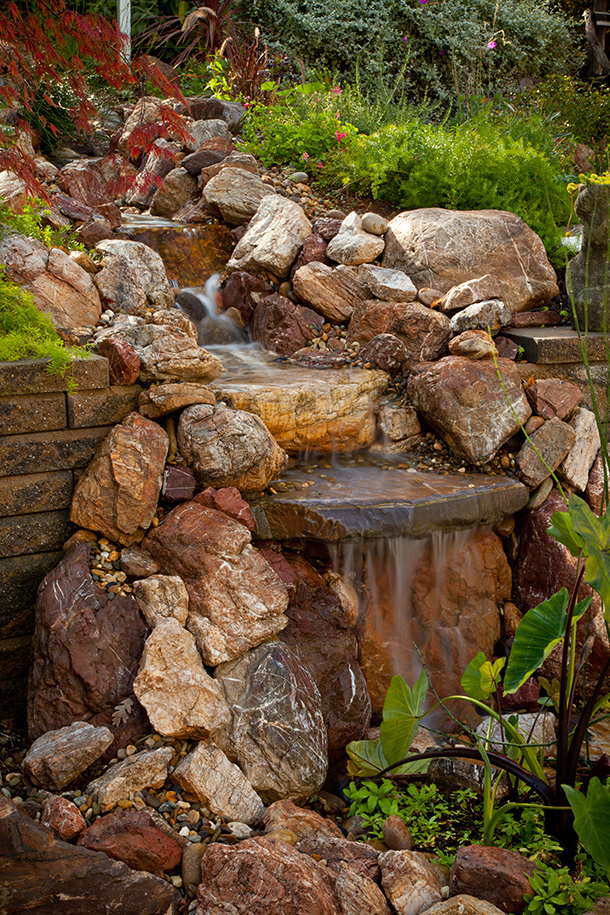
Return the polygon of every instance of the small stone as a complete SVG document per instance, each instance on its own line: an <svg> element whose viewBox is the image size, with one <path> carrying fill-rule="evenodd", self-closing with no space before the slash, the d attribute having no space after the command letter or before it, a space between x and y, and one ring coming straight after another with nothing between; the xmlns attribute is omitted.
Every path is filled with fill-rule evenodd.
<svg viewBox="0 0 610 915"><path fill-rule="evenodd" d="M442 298L442 294L439 290L428 287L423 287L418 290L417 298L420 303L430 307L436 302Z"/></svg>
<svg viewBox="0 0 610 915"><path fill-rule="evenodd" d="M362 217L361 226L364 231L377 236L383 236L387 230L388 220L381 215L371 212L367 212Z"/></svg>
<svg viewBox="0 0 610 915"><path fill-rule="evenodd" d="M138 547L133 546L122 549L120 556L120 560L121 568L128 576L136 578L142 578L160 571L160 565L150 554Z"/></svg>
<svg viewBox="0 0 610 915"><path fill-rule="evenodd" d="M394 850L411 850L413 847L413 840L410 831L398 815L389 816L383 825L383 839L389 849Z"/></svg>
<svg viewBox="0 0 610 915"><path fill-rule="evenodd" d="M48 788L59 790L69 784L95 761L100 758L113 741L113 733L107 727L96 727L86 722L79 721L57 730L49 731L33 742L23 762L24 772L36 783Z"/></svg>
<svg viewBox="0 0 610 915"><path fill-rule="evenodd" d="M52 830L56 836L64 841L70 841L79 835L86 827L86 821L76 804L66 798L53 795L45 799L41 815L41 824Z"/></svg>
<svg viewBox="0 0 610 915"><path fill-rule="evenodd" d="M201 843L190 843L184 850L182 858L182 866L181 870L183 885L187 887L191 886L198 887L201 881L201 867L202 859L207 850L207 846Z"/></svg>
<svg viewBox="0 0 610 915"><path fill-rule="evenodd" d="M131 807L131 801L137 792L149 787L160 788L167 778L168 769L174 754L170 746L143 752L119 762L110 768L102 775L88 785L87 790L88 794L96 796L100 811L105 812L116 806L122 806L126 803Z"/></svg>

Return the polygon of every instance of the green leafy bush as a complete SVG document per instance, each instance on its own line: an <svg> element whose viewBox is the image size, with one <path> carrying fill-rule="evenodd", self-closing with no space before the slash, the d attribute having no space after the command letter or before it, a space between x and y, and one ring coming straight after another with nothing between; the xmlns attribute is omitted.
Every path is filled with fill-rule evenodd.
<svg viewBox="0 0 610 915"><path fill-rule="evenodd" d="M33 197L24 205L22 214L15 213L0 199L0 236L8 230L36 239L49 247L55 247L84 250L84 246L77 240L75 231L70 227L56 229L49 226L42 225L44 215L49 211L43 201Z"/></svg>
<svg viewBox="0 0 610 915"><path fill-rule="evenodd" d="M575 26L565 14L538 0L458 0L283 0L242 0L240 16L262 27L267 37L277 39L290 51L312 66L329 68L349 80L354 78L358 63L369 87L381 80L391 85L407 63L403 78L405 91L417 98L455 99L456 94L488 93L525 77L536 78L577 68L581 59L575 48Z"/></svg>

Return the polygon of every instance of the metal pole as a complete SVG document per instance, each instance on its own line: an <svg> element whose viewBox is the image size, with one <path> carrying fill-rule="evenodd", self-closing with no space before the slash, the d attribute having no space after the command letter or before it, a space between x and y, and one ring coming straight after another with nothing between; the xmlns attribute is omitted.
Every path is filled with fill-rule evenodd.
<svg viewBox="0 0 610 915"><path fill-rule="evenodd" d="M131 0L117 0L118 20L119 31L128 37L123 45L122 52L122 56L123 60L126 64L130 64L131 52Z"/></svg>

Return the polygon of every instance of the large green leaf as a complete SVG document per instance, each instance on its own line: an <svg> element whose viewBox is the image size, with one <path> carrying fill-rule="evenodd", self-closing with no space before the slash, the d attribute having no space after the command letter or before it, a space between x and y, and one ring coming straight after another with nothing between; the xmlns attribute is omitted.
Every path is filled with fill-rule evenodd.
<svg viewBox="0 0 610 915"><path fill-rule="evenodd" d="M498 688L500 672L506 663L506 658L500 658L493 662L488 661L484 653L480 651L466 667L461 679L461 686L467 696L480 701L486 701Z"/></svg>
<svg viewBox="0 0 610 915"><path fill-rule="evenodd" d="M548 530L549 534L560 543L566 546L575 557L584 546L582 538L573 530L573 519L570 508L566 511L555 511L551 517ZM569 505L572 506L572 498Z"/></svg>
<svg viewBox="0 0 610 915"><path fill-rule="evenodd" d="M600 518L595 515L584 501L576 496L571 496L569 504L573 530L583 540L585 555L585 581L593 587L601 597L606 615L610 613L610 513L606 514Z"/></svg>
<svg viewBox="0 0 610 915"><path fill-rule="evenodd" d="M380 729L381 741L384 753L390 764L406 756L418 729L418 719L425 713L425 700L429 682L426 672L422 671L412 690L401 676L393 676L387 692L383 709L383 718Z"/></svg>
<svg viewBox="0 0 610 915"><path fill-rule="evenodd" d="M590 781L586 797L582 792L566 785L562 786L574 814L574 826L582 844L592 857L594 861L605 869L606 873L610 875L610 792L597 777L593 777Z"/></svg>
<svg viewBox="0 0 610 915"><path fill-rule="evenodd" d="M353 741L345 748L349 758L347 769L348 774L352 776L376 776L390 764L384 755L380 737L372 740ZM427 771L431 761L427 759L401 765L389 774L394 775L418 774Z"/></svg>
<svg viewBox="0 0 610 915"><path fill-rule="evenodd" d="M565 636L569 601L568 589L563 588L550 598L526 613L518 625L504 679L504 693L513 693L541 666L544 661ZM590 596L576 605L573 618L575 622L587 611L591 602Z"/></svg>

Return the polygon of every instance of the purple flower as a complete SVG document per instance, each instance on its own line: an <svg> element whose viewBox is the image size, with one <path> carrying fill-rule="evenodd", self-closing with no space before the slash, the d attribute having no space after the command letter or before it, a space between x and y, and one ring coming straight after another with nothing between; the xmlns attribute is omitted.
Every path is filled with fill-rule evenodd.
<svg viewBox="0 0 610 915"><path fill-rule="evenodd" d="M491 40L487 42L487 48L490 49L494 49L496 46L496 42L495 40Z"/></svg>
<svg viewBox="0 0 610 915"><path fill-rule="evenodd" d="M403 42L407 42L408 41L408 37L403 37L402 40Z"/></svg>

